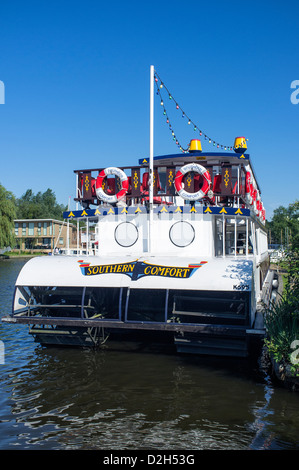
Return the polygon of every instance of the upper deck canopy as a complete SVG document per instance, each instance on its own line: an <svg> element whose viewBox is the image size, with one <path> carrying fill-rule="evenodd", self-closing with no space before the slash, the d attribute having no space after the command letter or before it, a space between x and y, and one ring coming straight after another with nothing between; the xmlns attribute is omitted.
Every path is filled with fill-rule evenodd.
<svg viewBox="0 0 299 470"><path fill-rule="evenodd" d="M163 165L175 164L175 165L188 163L194 161L206 161L210 164L219 164L224 163L236 164L237 161L246 161L250 160L250 154L238 154L231 152L210 152L192 151L192 152L176 154L170 154L159 156L154 157L154 164ZM138 160L140 165L144 165L149 164L149 158L142 158Z"/></svg>
<svg viewBox="0 0 299 470"><path fill-rule="evenodd" d="M245 191L246 181L246 172L250 171L257 191L261 193L252 167L249 154L245 153L209 152L192 151L184 153L155 156L153 162L154 173L153 180L154 204L169 203L178 203L173 199L178 195L174 184L177 173L184 165L194 163L207 170L210 180L209 192L205 194L200 202L211 205L224 204L230 206L239 201L237 205L247 203ZM98 195L99 186L107 195L114 194L123 189L121 179L117 177L113 178L108 174L103 177L98 177L103 174L104 168L92 168L90 169L74 170L77 176L76 200L88 208L90 204L98 205L102 202ZM136 204L145 204L149 199L149 157L139 158L138 166L126 166L117 168L127 179L125 191L125 201L127 205ZM191 171L184 175L183 186L187 193L192 194L202 187L203 182L195 172Z"/></svg>

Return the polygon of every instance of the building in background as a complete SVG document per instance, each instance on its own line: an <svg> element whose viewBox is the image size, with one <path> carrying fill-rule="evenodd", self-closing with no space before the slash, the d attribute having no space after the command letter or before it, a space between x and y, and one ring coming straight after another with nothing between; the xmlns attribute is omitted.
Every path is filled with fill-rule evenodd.
<svg viewBox="0 0 299 470"><path fill-rule="evenodd" d="M54 219L16 219L14 221L15 225L16 249L23 250L32 250L32 249L52 251L56 248L59 250L68 248L68 245L71 249L77 245L77 228L74 224Z"/></svg>

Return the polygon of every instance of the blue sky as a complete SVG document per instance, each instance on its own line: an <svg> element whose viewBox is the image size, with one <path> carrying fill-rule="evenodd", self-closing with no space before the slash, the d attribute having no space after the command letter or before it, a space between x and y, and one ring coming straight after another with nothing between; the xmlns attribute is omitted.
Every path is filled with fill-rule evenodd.
<svg viewBox="0 0 299 470"><path fill-rule="evenodd" d="M236 136L247 136L248 148L262 191L262 197L268 219L279 205L286 206L298 198L299 106L291 103L291 82L299 79L299 27L299 1L175 1L160 2L114 1L12 1L0 2L0 80L5 84L5 104L0 105L0 146L1 170L0 183L19 197L30 187L34 193L52 188L59 203L65 204L74 196L75 184L74 169L137 164L139 159L149 154L149 88L150 66L154 65L158 73L186 113L213 139L232 146ZM176 153L177 148L165 123L158 97L155 97L154 154ZM184 148L194 136L194 132L167 102L167 110L173 118L176 134ZM213 151L204 141L202 150Z"/></svg>

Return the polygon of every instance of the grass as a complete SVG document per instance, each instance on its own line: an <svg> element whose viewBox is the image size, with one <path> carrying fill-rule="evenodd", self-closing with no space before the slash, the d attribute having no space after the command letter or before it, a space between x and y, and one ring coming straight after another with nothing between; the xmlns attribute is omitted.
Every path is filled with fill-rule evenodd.
<svg viewBox="0 0 299 470"><path fill-rule="evenodd" d="M11 251L3 253L3 254L12 258L12 257L27 256L38 256L45 255L46 253L41 251L37 251L31 250L21 251Z"/></svg>

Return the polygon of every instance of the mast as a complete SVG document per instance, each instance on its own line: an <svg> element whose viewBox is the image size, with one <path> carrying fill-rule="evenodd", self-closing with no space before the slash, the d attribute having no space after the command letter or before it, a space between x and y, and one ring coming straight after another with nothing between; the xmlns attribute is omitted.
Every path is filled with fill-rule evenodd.
<svg viewBox="0 0 299 470"><path fill-rule="evenodd" d="M152 230L153 214L153 158L154 148L153 150L154 144L154 67L153 64L150 68L150 147L149 170L149 243L148 248L151 253L152 246L151 233Z"/></svg>
<svg viewBox="0 0 299 470"><path fill-rule="evenodd" d="M69 232L69 218L67 221L67 254L70 254L70 247ZM69 211L70 209L70 198L69 196L68 209Z"/></svg>

